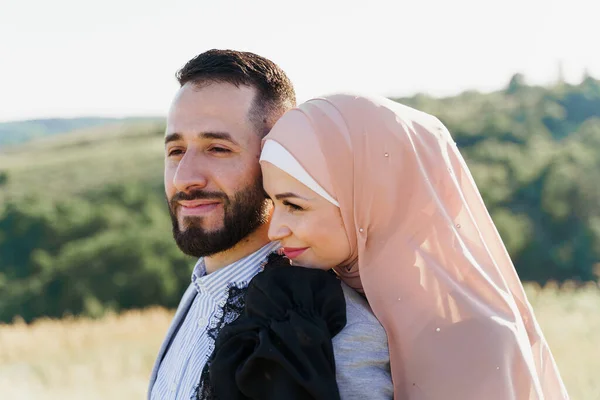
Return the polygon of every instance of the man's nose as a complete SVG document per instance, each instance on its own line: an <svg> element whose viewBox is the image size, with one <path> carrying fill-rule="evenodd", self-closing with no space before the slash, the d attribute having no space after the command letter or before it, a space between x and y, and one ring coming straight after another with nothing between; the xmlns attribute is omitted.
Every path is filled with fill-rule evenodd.
<svg viewBox="0 0 600 400"><path fill-rule="evenodd" d="M202 189L206 187L208 183L207 175L199 156L193 151L188 150L180 161L173 179L173 184L178 192L188 192L193 190Z"/></svg>

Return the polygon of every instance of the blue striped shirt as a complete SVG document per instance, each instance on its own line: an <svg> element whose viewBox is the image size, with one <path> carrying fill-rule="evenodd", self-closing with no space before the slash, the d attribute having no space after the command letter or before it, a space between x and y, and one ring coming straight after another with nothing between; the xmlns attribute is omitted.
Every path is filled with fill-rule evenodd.
<svg viewBox="0 0 600 400"><path fill-rule="evenodd" d="M227 299L228 289L232 284L238 287L246 287L251 279L261 270L261 265L269 254L277 249L279 245L276 241L266 245L254 253L212 273L207 275L204 259L200 259L194 268L191 280L193 285L197 292L190 308L181 326L166 353L159 367L157 378L152 388L151 395L151 400L178 399L190 399L194 394L194 390L200 379L201 373L214 348L214 342L207 334L207 330L216 326L222 314L222 307Z"/></svg>

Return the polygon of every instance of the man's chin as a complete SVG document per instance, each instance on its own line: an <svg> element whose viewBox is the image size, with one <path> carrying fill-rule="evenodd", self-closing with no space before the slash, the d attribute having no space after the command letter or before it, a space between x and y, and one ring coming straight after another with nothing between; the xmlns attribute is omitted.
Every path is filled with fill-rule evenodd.
<svg viewBox="0 0 600 400"><path fill-rule="evenodd" d="M179 249L185 254L196 258L209 256L217 253L221 251L219 245L214 243L210 235L204 232L190 231L186 231L182 232L180 231L175 234L175 241Z"/></svg>
<svg viewBox="0 0 600 400"><path fill-rule="evenodd" d="M189 230L201 231L205 234L209 235L223 229L223 224L211 224L204 220L197 219L193 220L186 218L185 220L178 223L178 229L180 233L185 234Z"/></svg>

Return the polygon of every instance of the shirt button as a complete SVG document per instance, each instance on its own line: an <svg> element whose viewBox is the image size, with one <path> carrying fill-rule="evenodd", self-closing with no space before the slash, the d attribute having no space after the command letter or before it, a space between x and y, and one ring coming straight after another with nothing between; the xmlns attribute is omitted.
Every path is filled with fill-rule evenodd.
<svg viewBox="0 0 600 400"><path fill-rule="evenodd" d="M197 322L199 327L201 328L205 328L207 324L207 318L203 317L200 317Z"/></svg>

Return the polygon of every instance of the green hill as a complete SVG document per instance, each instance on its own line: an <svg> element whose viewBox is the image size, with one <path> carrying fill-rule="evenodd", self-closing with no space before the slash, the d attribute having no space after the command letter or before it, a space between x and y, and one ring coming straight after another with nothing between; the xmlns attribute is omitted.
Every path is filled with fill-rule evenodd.
<svg viewBox="0 0 600 400"><path fill-rule="evenodd" d="M61 119L60 118L50 119L41 119L20 121L0 122L0 149L7 146L28 142L33 139L59 134L67 133L86 128L102 126L118 123L127 122L157 121L161 118L143 117L115 118L99 118L87 117L85 118Z"/></svg>
<svg viewBox="0 0 600 400"><path fill-rule="evenodd" d="M0 186L0 201L44 193L45 201L84 193L91 190L97 190L108 185L129 182L162 184L162 169L164 122L148 120L126 120L77 130L68 133L46 137L0 150L0 177L4 176L4 184Z"/></svg>

